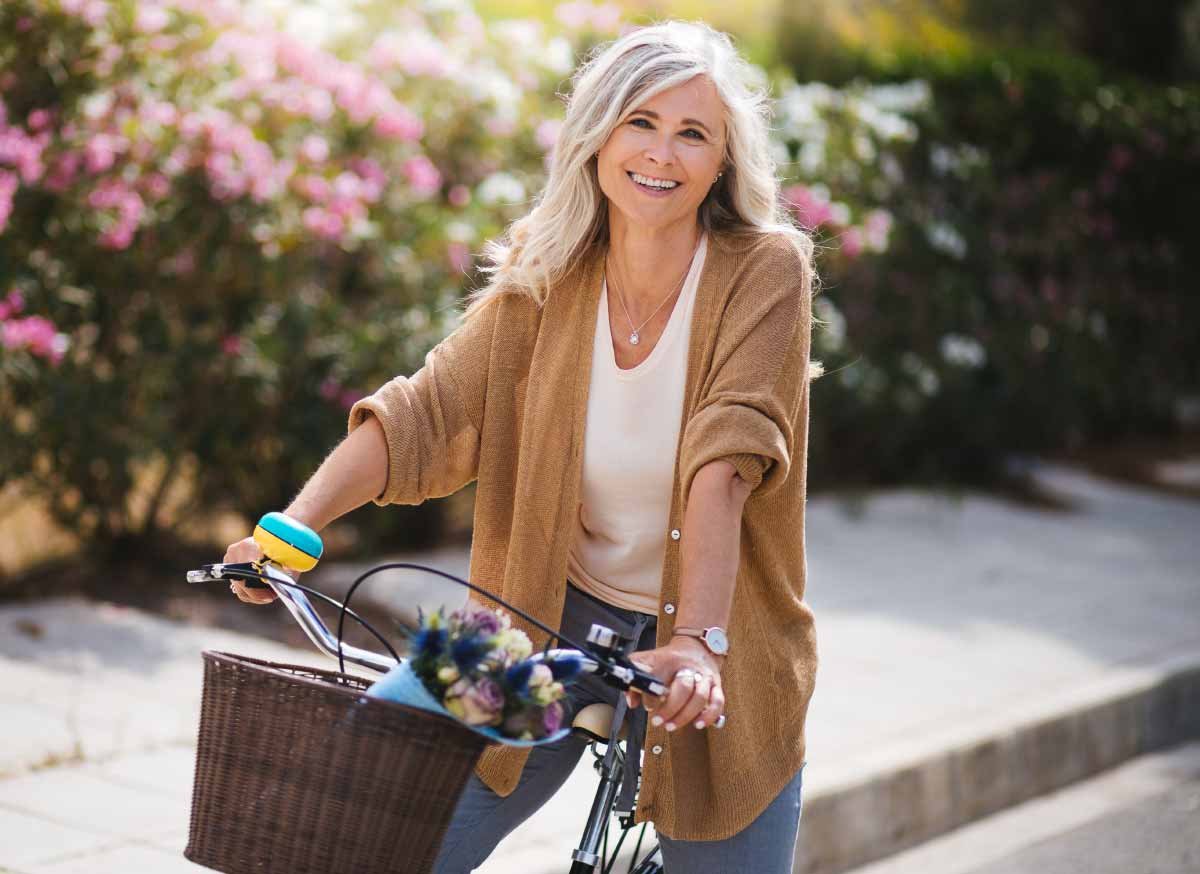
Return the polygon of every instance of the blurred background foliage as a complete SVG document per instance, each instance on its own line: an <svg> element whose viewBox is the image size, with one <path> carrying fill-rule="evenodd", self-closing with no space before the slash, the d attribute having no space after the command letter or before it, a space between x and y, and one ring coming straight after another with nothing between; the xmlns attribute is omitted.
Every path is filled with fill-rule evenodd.
<svg viewBox="0 0 1200 874"><path fill-rule="evenodd" d="M1103 445L1195 427L1200 370L1194 206L1200 199L1200 2L822 0L730 6L699 0L634 5L446 0L404 3L200 2L193 0L8 0L0 13L0 515L38 504L53 524L104 560L145 557L184 541L220 542L267 510L282 508L344 432L347 405L397 373L411 373L455 321L455 302L480 281L471 256L528 207L543 181L571 71L588 48L626 26L665 17L702 18L734 35L778 100L773 143L787 202L820 242L817 353L830 372L814 386L810 478L814 488L906 482L1001 487L1019 473L1023 455ZM358 551L411 547L469 534L470 492L441 502L353 514L337 542ZM0 574L19 565L0 556Z"/></svg>

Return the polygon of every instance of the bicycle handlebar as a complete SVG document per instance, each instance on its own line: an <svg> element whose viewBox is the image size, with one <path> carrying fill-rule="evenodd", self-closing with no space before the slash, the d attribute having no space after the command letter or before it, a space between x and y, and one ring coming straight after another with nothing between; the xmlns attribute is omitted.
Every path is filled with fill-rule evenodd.
<svg viewBox="0 0 1200 874"><path fill-rule="evenodd" d="M319 651L335 659L340 658L379 673L385 673L394 668L400 659L345 644L331 632L314 608L302 587L270 561L204 565L201 569L188 571L187 582L194 583L235 580L259 581L273 590ZM635 668L624 654L614 652L603 655L579 649L555 649L532 655L536 662L574 656L581 661L581 672L595 674L623 690L635 689L657 696L667 695L668 687L655 677ZM611 630L594 624L588 642L594 637L607 638L612 636ZM321 597L340 609L342 605L334 599ZM714 726L721 727L724 723L723 715ZM353 616L372 631L360 617Z"/></svg>

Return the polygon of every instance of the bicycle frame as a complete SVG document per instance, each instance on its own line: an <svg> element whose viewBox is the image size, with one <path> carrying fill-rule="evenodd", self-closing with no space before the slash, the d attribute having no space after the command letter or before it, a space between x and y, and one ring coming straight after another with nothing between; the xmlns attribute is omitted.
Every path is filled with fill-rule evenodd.
<svg viewBox="0 0 1200 874"><path fill-rule="evenodd" d="M387 673L399 663L392 657L346 644L331 632L306 595L289 575L269 561L250 564L214 564L186 573L189 584L241 578L253 572L267 583L319 651L332 659L348 661L379 674ZM613 808L622 782L625 750L620 744L619 733L628 707L622 697L614 713L605 753L597 753L597 740L589 744L600 779L579 846L573 851L570 874L610 874L629 831L636 827L631 814L621 816L622 835L610 857L607 848L608 831L614 812ZM627 688L635 682L635 672L621 665L599 659L585 651L574 649L549 649L530 657L537 661L574 657L581 661L581 673L608 674ZM659 847L654 845L639 862L638 855L645 830L645 823L629 867L630 874L660 874ZM611 647L619 637L610 629L595 624L588 638L589 643ZM647 690L659 696L667 692L666 685L655 683ZM335 600L329 599L330 604L342 607Z"/></svg>

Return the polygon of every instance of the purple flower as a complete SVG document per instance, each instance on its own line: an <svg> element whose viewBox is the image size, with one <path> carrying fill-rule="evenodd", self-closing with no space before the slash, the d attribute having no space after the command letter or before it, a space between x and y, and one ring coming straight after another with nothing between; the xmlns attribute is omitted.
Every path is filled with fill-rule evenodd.
<svg viewBox="0 0 1200 874"><path fill-rule="evenodd" d="M493 611L485 609L477 610L472 618L472 620L479 633L490 636L498 633L501 629L501 623L499 619Z"/></svg>
<svg viewBox="0 0 1200 874"><path fill-rule="evenodd" d="M560 730L563 724L565 715L564 707L561 702L556 701L546 706L543 713L542 722L544 731L547 735L552 734Z"/></svg>
<svg viewBox="0 0 1200 874"><path fill-rule="evenodd" d="M472 683L468 678L462 678L446 691L445 705L449 711L470 725L498 725L502 720L502 713L505 701L503 693L499 685L490 679L482 678Z"/></svg>

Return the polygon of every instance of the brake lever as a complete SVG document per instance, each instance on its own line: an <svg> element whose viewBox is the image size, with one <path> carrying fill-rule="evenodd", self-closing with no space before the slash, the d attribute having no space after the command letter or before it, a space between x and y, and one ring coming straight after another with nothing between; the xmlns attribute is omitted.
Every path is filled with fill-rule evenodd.
<svg viewBox="0 0 1200 874"><path fill-rule="evenodd" d="M260 566L253 562L243 562L239 563L220 563L203 565L202 569L187 571L187 583L200 583L231 580L239 580L245 588L262 589L270 589L270 585L255 578L266 575L265 571ZM241 572L233 575L226 574L227 569Z"/></svg>

